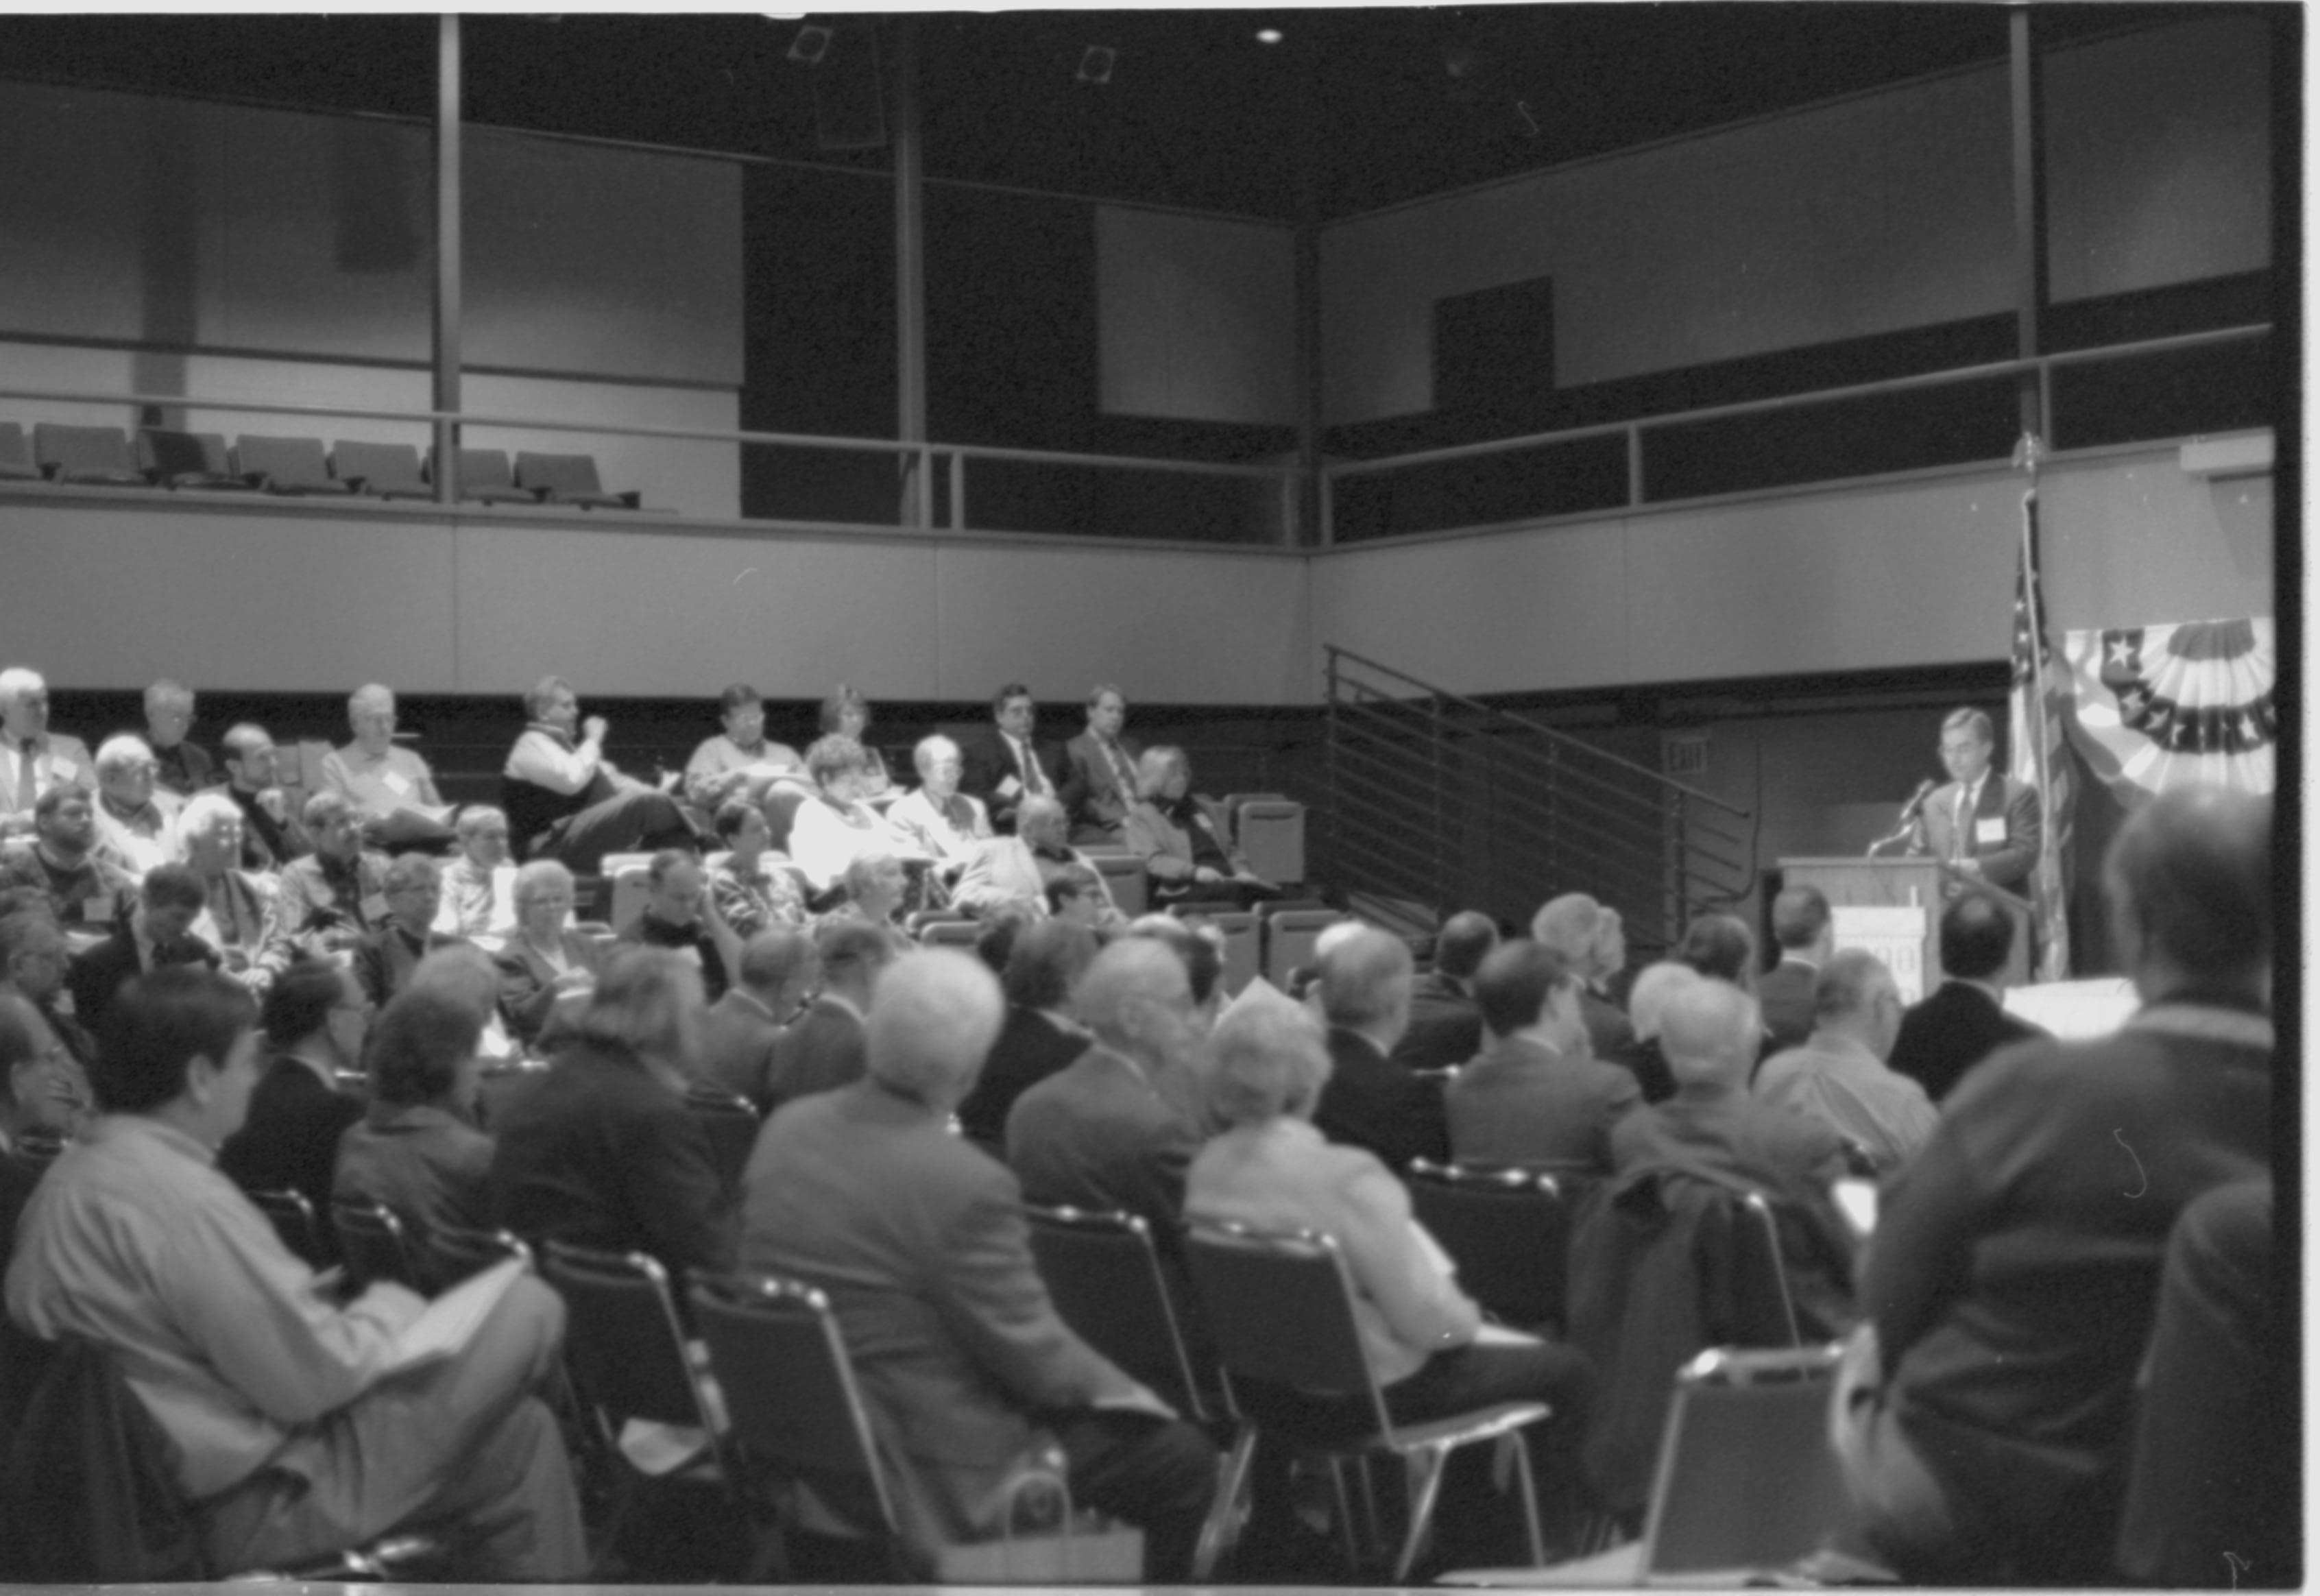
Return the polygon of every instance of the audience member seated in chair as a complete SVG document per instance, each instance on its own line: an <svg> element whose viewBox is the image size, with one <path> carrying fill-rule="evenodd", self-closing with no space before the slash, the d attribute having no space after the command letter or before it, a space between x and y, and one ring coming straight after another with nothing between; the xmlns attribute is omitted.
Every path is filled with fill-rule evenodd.
<svg viewBox="0 0 2320 1596"><path fill-rule="evenodd" d="M519 867L513 892L518 921L517 930L495 959L501 977L500 1009L514 1036L527 1047L552 1052L560 1032L567 1029L594 990L601 959L596 940L567 926L574 904L574 880L569 871L554 860L534 860Z"/></svg>
<svg viewBox="0 0 2320 1596"><path fill-rule="evenodd" d="M766 1072L762 1104L768 1117L785 1102L845 1086L860 1078L865 1070L865 1021L875 984L898 954L897 945L876 927L831 921L815 929L813 939L821 986L811 1001L777 1038Z"/></svg>
<svg viewBox="0 0 2320 1596"><path fill-rule="evenodd" d="M185 798L214 784L214 765L208 752L186 739L195 713L195 696L190 688L167 677L148 686L143 698L148 745L157 758L157 782L164 789Z"/></svg>
<svg viewBox="0 0 2320 1596"><path fill-rule="evenodd" d="M816 893L825 893L843 878L850 863L865 854L919 857L916 848L906 841L865 802L863 788L869 765L861 744L834 734L819 739L807 749L806 765L816 788L815 795L799 806L792 819L788 852Z"/></svg>
<svg viewBox="0 0 2320 1596"><path fill-rule="evenodd" d="M763 1113L771 1101L771 1071L776 1041L782 1036L784 1021L798 1011L804 996L820 979L819 957L812 938L800 927L778 926L751 934L744 944L732 986L702 1017L697 1079L726 1093L748 1099Z"/></svg>
<svg viewBox="0 0 2320 1596"><path fill-rule="evenodd" d="M274 895L273 879L241 869L243 828L242 811L222 792L211 788L191 798L178 821L188 868L202 881L205 903L190 926L190 934L216 950L223 970L261 995L272 975L260 961Z"/></svg>
<svg viewBox="0 0 2320 1596"><path fill-rule="evenodd" d="M78 1074L52 1029L31 1002L18 996L0 996L0 1272L4 1272L19 1213L46 1166L41 1154L71 1138L84 1116L74 1082ZM0 1396L10 1389L6 1374L0 1373ZM0 1419L13 1410L0 1404Z"/></svg>
<svg viewBox="0 0 2320 1596"><path fill-rule="evenodd" d="M1067 830L1061 802L1050 796L1026 797L1018 808L1016 830L1013 835L992 838L980 844L952 893L954 906L980 917L1004 904L1020 905L1034 918L1043 918L1052 910L1047 896L1047 886L1067 870L1079 869L1093 874L1083 856L1065 840ZM1110 899L1106 892L1101 901L1108 906Z"/></svg>
<svg viewBox="0 0 2320 1596"><path fill-rule="evenodd" d="M1205 808L1192 795L1190 766L1181 748L1157 745L1146 750L1138 765L1138 795L1123 821L1124 846L1143 859L1156 898L1161 902L1215 902L1245 909L1278 891L1255 875L1242 857L1231 852Z"/></svg>
<svg viewBox="0 0 2320 1596"><path fill-rule="evenodd" d="M1445 1090L1451 1152L1461 1164L1573 1165L1609 1173L1612 1128L1642 1102L1635 1080L1626 1070L1589 1056L1577 977L1557 955L1534 941L1523 939L1505 944L1485 959L1474 981L1489 1045Z"/></svg>
<svg viewBox="0 0 2320 1596"><path fill-rule="evenodd" d="M98 749L94 763L98 791L93 813L101 847L133 875L140 878L152 868L183 858L175 822L185 801L156 786L156 761L142 739L123 733L108 739Z"/></svg>
<svg viewBox="0 0 2320 1596"><path fill-rule="evenodd" d="M991 1148L1003 1148L1010 1111L1026 1092L1059 1073L1090 1047L1093 1038L1077 1019L1074 992L1098 952L1093 934L1061 919L1022 928L1013 939L1003 967L1002 988L1007 1005L1006 1019L972 1091L958 1108L962 1129L968 1137Z"/></svg>
<svg viewBox="0 0 2320 1596"><path fill-rule="evenodd" d="M1756 978L1756 948L1754 936L1745 921L1730 914L1707 913L1691 918L1672 957L1709 978L1724 981L1754 996Z"/></svg>
<svg viewBox="0 0 2320 1596"><path fill-rule="evenodd" d="M1826 898L1817 888L1806 886L1786 889L1775 897L1772 911L1772 930L1780 950L1780 962L1757 979L1755 989L1774 1049L1801 1046L1814 1027L1813 984L1817 971L1834 951L1832 914Z"/></svg>
<svg viewBox="0 0 2320 1596"><path fill-rule="evenodd" d="M885 812L886 823L904 843L930 860L930 869L947 888L955 884L994 833L982 802L958 791L964 762L956 743L938 734L920 740L914 749L913 760L921 785L894 802Z"/></svg>
<svg viewBox="0 0 2320 1596"><path fill-rule="evenodd" d="M1086 704L1086 729L1064 746L1065 771L1061 794L1070 820L1070 837L1074 842L1119 844L1122 839L1122 824L1137 791L1136 770L1141 749L1136 740L1122 735L1127 708L1122 692L1109 684L1092 688Z"/></svg>
<svg viewBox="0 0 2320 1596"><path fill-rule="evenodd" d="M0 671L0 838L32 833L37 798L54 784L76 783L93 787L96 781L94 759L79 739L49 730L49 694L44 679L32 670L14 666Z"/></svg>
<svg viewBox="0 0 2320 1596"><path fill-rule="evenodd" d="M360 1066L369 1011L350 975L332 965L302 964L277 978L266 996L262 1011L265 1047L260 1077L249 1098L247 1118L219 1151L218 1168L247 1192L293 1190L306 1197L318 1215L328 1212L340 1138L364 1112L361 1098L340 1089L340 1079ZM335 1250L326 1226L322 1241L326 1251Z"/></svg>
<svg viewBox="0 0 2320 1596"><path fill-rule="evenodd" d="M318 793L307 801L303 818L315 851L284 866L279 875L261 962L276 973L298 957L327 959L342 955L350 959L361 939L386 921L388 908L385 893L385 857L363 850L360 821L349 799L333 793Z"/></svg>
<svg viewBox="0 0 2320 1596"><path fill-rule="evenodd" d="M499 1068L518 1060L522 1051L500 1009L503 981L494 956L476 944L455 941L427 954L416 966L402 990L405 993L426 991L448 997L474 1017L482 1029L476 1050L482 1068Z"/></svg>
<svg viewBox="0 0 2320 1596"><path fill-rule="evenodd" d="M176 1484L199 1512L208 1560L220 1568L279 1567L315 1559L405 1527L446 1529L457 1560L449 1576L477 1581L575 1581L586 1573L585 1547L568 1463L555 1420L533 1395L554 1368L562 1327L561 1303L535 1280L518 1279L459 1351L386 1380L401 1334L425 1305L407 1289L378 1283L342 1308L211 1161L241 1123L258 1081L250 998L225 976L173 968L142 978L122 994L97 1080L108 1115L52 1168L26 1211L7 1280L7 1310L17 1324L41 1337L84 1336L119 1354L131 1373L131 1389L175 1444Z"/></svg>
<svg viewBox="0 0 2320 1596"><path fill-rule="evenodd" d="M1626 966L1627 949L1623 920L1618 912L1586 894L1572 893L1548 901L1533 918L1530 937L1561 957L1582 981L1581 1012L1589 1033L1591 1054L1598 1058L1613 1058L1632 1038L1631 1024L1614 993L1613 982Z"/></svg>
<svg viewBox="0 0 2320 1596"><path fill-rule="evenodd" d="M714 826L718 838L730 851L726 858L708 870L709 889L724 919L738 936L747 938L771 927L801 927L808 917L803 897L786 864L766 857L771 832L761 807L744 799L731 799L715 811Z"/></svg>
<svg viewBox="0 0 2320 1596"><path fill-rule="evenodd" d="M362 821L366 842L393 854L415 849L434 853L447 852L457 839L451 822L453 809L442 802L428 764L414 749L394 744L397 713L394 693L383 685L370 684L357 690L348 701L352 742L322 757L319 790L340 793L354 805Z"/></svg>
<svg viewBox="0 0 2320 1596"><path fill-rule="evenodd" d="M1181 1217L1185 1169L1201 1139L1195 1126L1176 1106L1183 1095L1164 1093L1161 1083L1168 1075L1192 1072L1202 1038L1194 1025L1190 984L1183 963L1170 949L1150 939L1124 938L1098 954L1072 994L1074 1012L1096 1039L1066 1067L1021 1092L1006 1120L1006 1154L1029 1202L1097 1211L1126 1211L1146 1220L1164 1251L1173 1251Z"/></svg>
<svg viewBox="0 0 2320 1596"><path fill-rule="evenodd" d="M510 861L511 828L503 812L492 805L470 805L460 812L456 825L458 853L441 867L440 884L444 902L435 929L463 939L484 937L502 940L513 930L512 904L507 896L515 867Z"/></svg>
<svg viewBox="0 0 2320 1596"><path fill-rule="evenodd" d="M611 957L569 1044L556 1056L549 1075L511 1097L499 1124L491 1183L496 1222L533 1241L553 1240L612 1252L645 1251L668 1270L722 1271L732 1266L734 1232L706 1132L684 1099L697 1047L702 991L698 972L676 953L659 948L627 948Z"/></svg>
<svg viewBox="0 0 2320 1596"><path fill-rule="evenodd" d="M984 803L994 831L1004 835L1016 830L1018 810L1024 800L1033 796L1061 797L1065 776L1060 750L1036 739L1037 705L1028 686L1012 682L1001 687L992 702L992 722L971 732L962 746L964 768L960 789Z"/></svg>
<svg viewBox="0 0 2320 1596"><path fill-rule="evenodd" d="M947 1119L967 1095L1001 1021L998 983L966 954L921 949L888 969L870 1008L866 1078L779 1111L766 1125L745 1175L744 1268L802 1279L829 1293L877 1430L899 1455L896 1485L904 1532L918 1549L999 1532L993 1496L1013 1469L1060 1443L1074 1501L1139 1524L1146 1533L1146 1580L1165 1583L1184 1580L1218 1475L1215 1446L1146 1388L1086 1346L1057 1316L1034 1265L1020 1188L1005 1167L948 1132Z"/></svg>
<svg viewBox="0 0 2320 1596"><path fill-rule="evenodd" d="M2130 1461L2135 1381L2150 1339L2171 1229L2192 1202L2216 1188L2271 1174L2277 1128L2275 1037L2270 1015L2275 898L2271 799L2195 784L2162 793L2129 818L2110 845L2102 875L2113 940L2143 1005L2120 1030L2097 1040L2021 1043L1977 1066L1947 1100L1931 1142L1886 1187L1862 1291L1869 1322L1854 1336L1839 1377L1838 1451L1872 1541L1906 1582L2110 1583ZM2219 1551L2204 1578L2229 1583Z"/></svg>
<svg viewBox="0 0 2320 1596"><path fill-rule="evenodd" d="M1487 916L1469 910L1449 917L1436 939L1435 968L1418 976L1413 984L1409 1026L1394 1049L1394 1059L1413 1070L1438 1070L1463 1066L1483 1049L1483 1023L1473 989L1475 973L1500 940L1496 924Z"/></svg>
<svg viewBox="0 0 2320 1596"><path fill-rule="evenodd" d="M841 736L858 743L864 749L865 766L858 794L865 800L880 798L891 791L893 784L882 755L867 741L866 733L873 718L872 707L862 694L842 683L818 706L818 727L820 736Z"/></svg>
<svg viewBox="0 0 2320 1596"><path fill-rule="evenodd" d="M65 1011L70 1002L64 984L70 966L68 947L65 935L46 905L37 902L0 913L0 995L19 997L31 1003L65 1047L73 1094L85 1111L92 1102L85 1070L95 1060L95 1046L88 1031Z"/></svg>
<svg viewBox="0 0 2320 1596"><path fill-rule="evenodd" d="M243 812L243 865L246 869L270 873L313 851L313 845L278 781L278 752L264 728L244 721L230 729L223 739L226 793Z"/></svg>
<svg viewBox="0 0 2320 1596"><path fill-rule="evenodd" d="M346 1129L339 1140L331 1192L337 1199L367 1199L390 1209L402 1220L416 1247L444 1227L472 1230L490 1228L492 1211L487 1183L495 1144L477 1125L478 1057L482 1027L472 1009L441 992L415 989L403 992L386 1005L371 1031L366 1052L372 1094L362 1118Z"/></svg>
<svg viewBox="0 0 2320 1596"><path fill-rule="evenodd" d="M1187 1220L1231 1222L1266 1230L1309 1229L1335 1238L1347 1268L1364 1352L1396 1424L1418 1424L1504 1401L1544 1401L1553 1417L1523 1433L1533 1450L1549 1538L1570 1542L1579 1509L1577 1448L1584 1433L1591 1375L1586 1359L1571 1347L1500 1329L1483 1337L1482 1310L1460 1291L1446 1256L1414 1218L1408 1192L1391 1171L1367 1151L1326 1141L1311 1120L1332 1072L1329 1051L1312 1017L1292 1002L1271 1002L1238 1007L1220 1021L1214 1036L1211 1093L1219 1118L1229 1128L1200 1149L1188 1172L1184 1204Z"/></svg>
<svg viewBox="0 0 2320 1596"><path fill-rule="evenodd" d="M1634 1075L1645 1103L1654 1105L1672 1097L1678 1088L1661 1041L1663 1017L1667 1000L1677 991L1706 979L1690 966L1669 960L1654 961L1637 973L1629 988L1627 1011L1632 1036L1609 1057Z"/></svg>
<svg viewBox="0 0 2320 1596"><path fill-rule="evenodd" d="M714 814L727 802L739 800L762 807L767 790L778 780L806 781L803 763L796 750L766 738L764 701L757 689L746 684L734 684L721 692L719 701L722 732L703 741L692 755L683 776L685 800L704 813Z"/></svg>
<svg viewBox="0 0 2320 1596"><path fill-rule="evenodd" d="M77 1020L100 1035L104 1017L119 987L137 975L170 964L196 964L215 969L221 962L218 951L189 931L205 906L206 889L198 874L186 865L163 865L148 874L135 893L135 906L120 930L75 957L67 982Z"/></svg>
<svg viewBox="0 0 2320 1596"><path fill-rule="evenodd" d="M1388 933L1364 927L1337 940L1321 957L1318 986L1332 1070L1311 1119L1330 1140L1364 1149L1396 1170L1418 1156L1445 1164L1451 1156L1441 1085L1392 1061L1391 1054L1407 1022L1414 965L1406 945Z"/></svg>
<svg viewBox="0 0 2320 1596"><path fill-rule="evenodd" d="M1906 1011L1888 1062L1892 1069L1917 1081L1936 1105L1943 1102L1970 1069L2007 1044L2048 1038L2048 1032L2004 1009L2005 973L2016 933L2014 917L1986 894L1962 894L1945 907L1937 930L1944 981L1932 993Z"/></svg>
<svg viewBox="0 0 2320 1596"><path fill-rule="evenodd" d="M1878 1176L1890 1174L1913 1156L1933 1132L1937 1112L1918 1083L1889 1068L1885 1062L1899 1029L1903 1007L1891 972L1875 956L1857 948L1834 954L1819 971L1815 984L1817 1027L1804 1046L1775 1054L1759 1067L1754 1090L1757 1096L1821 1121L1865 1151Z"/></svg>
<svg viewBox="0 0 2320 1596"><path fill-rule="evenodd" d="M721 998L740 959L740 939L723 918L715 899L707 891L706 875L696 856L682 848L664 848L653 856L648 870L650 894L641 912L616 933L619 943L672 950L699 971L709 1002Z"/></svg>
<svg viewBox="0 0 2320 1596"><path fill-rule="evenodd" d="M913 950L915 944L902 921L907 909L911 883L902 860L888 853L861 853L847 863L839 879L845 901L813 922L817 928L827 925L862 925L875 929L886 938L897 955Z"/></svg>
<svg viewBox="0 0 2320 1596"><path fill-rule="evenodd" d="M693 828L669 794L622 774L602 752L609 724L600 715L581 720L576 694L563 677L545 676L524 697L530 722L513 745L503 772L503 803L513 837L525 857L552 857L579 874L598 874L606 852L698 846Z"/></svg>
<svg viewBox="0 0 2320 1596"><path fill-rule="evenodd" d="M68 928L103 934L132 901L137 882L98 839L91 792L76 783L59 783L46 788L33 806L33 840L32 846L0 861L0 886L20 886L43 891L55 904L59 921Z"/></svg>
<svg viewBox="0 0 2320 1596"><path fill-rule="evenodd" d="M367 998L374 1007L383 1007L403 985L419 961L436 948L460 945L465 939L433 930L441 908L441 867L434 858L421 854L406 854L389 860L384 871L383 888L388 911L384 922L362 939L354 951L354 969Z"/></svg>

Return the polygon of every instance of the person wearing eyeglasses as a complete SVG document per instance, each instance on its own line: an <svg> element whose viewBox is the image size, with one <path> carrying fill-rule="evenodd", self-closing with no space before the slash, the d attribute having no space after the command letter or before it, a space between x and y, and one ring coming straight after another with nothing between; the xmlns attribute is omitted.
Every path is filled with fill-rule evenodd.
<svg viewBox="0 0 2320 1596"><path fill-rule="evenodd" d="M426 759L412 748L395 744L398 715L394 694L383 685L370 684L357 690L349 700L349 721L354 737L349 743L325 755L321 764L322 790L344 795L362 816L365 840L372 846L394 853L413 849L440 854L454 842L453 807L443 803Z"/></svg>

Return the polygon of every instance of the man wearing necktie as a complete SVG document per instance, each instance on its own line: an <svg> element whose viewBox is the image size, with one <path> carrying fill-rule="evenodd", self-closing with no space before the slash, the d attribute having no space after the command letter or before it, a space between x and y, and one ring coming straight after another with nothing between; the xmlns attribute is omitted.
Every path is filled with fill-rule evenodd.
<svg viewBox="0 0 2320 1596"><path fill-rule="evenodd" d="M993 723L988 731L963 740L965 768L958 790L984 803L995 833L1009 834L1014 830L1017 808L1027 795L1059 796L1065 777L1056 748L1035 741L1036 706L1029 689L1021 684L1008 684L992 699Z"/></svg>
<svg viewBox="0 0 2320 1596"><path fill-rule="evenodd" d="M1087 728L1065 745L1065 773L1061 794L1072 824L1071 839L1074 843L1119 842L1125 814L1136 797L1135 769L1141 746L1122 735L1126 709L1124 696L1116 686L1102 684L1092 690L1087 702Z"/></svg>
<svg viewBox="0 0 2320 1596"><path fill-rule="evenodd" d="M2037 790L1990 767L1995 740L1989 718L1978 709L1955 710L1944 721L1940 753L1952 781L1930 794L1921 812L1910 851L1949 863L1961 876L2021 893L2038 857L2042 838L2042 818Z"/></svg>
<svg viewBox="0 0 2320 1596"><path fill-rule="evenodd" d="M36 673L22 667L0 670L0 836L32 834L34 806L41 792L55 784L74 783L94 789L96 781L93 759L78 739L49 732L49 695L45 681Z"/></svg>

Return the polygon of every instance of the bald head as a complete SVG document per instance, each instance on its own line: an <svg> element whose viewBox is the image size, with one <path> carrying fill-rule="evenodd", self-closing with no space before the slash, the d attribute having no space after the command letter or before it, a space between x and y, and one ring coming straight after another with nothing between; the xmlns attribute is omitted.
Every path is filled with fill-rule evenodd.
<svg viewBox="0 0 2320 1596"><path fill-rule="evenodd" d="M1835 954L1820 966L1813 984L1817 1031L1851 1037L1881 1058L1888 1056L1898 1036L1902 1005L1895 978L1881 958L1861 949L1849 949Z"/></svg>
<svg viewBox="0 0 2320 1596"><path fill-rule="evenodd" d="M904 955L885 969L878 982L865 1022L867 1074L893 1090L947 1114L971 1089L1003 1020L1003 1004L997 979L974 957L951 949L927 949Z"/></svg>
<svg viewBox="0 0 2320 1596"><path fill-rule="evenodd" d="M2170 790L2150 802L2129 819L2108 849L2103 874L2116 944L2141 995L2149 1002L2178 988L2202 984L2252 993L2266 990L2273 948L2272 800L2203 784Z"/></svg>
<svg viewBox="0 0 2320 1596"><path fill-rule="evenodd" d="M1757 1050L1760 1025L1758 1006L1752 997L1727 983L1703 978L1668 993L1661 1014L1661 1045L1677 1082L1744 1089Z"/></svg>
<svg viewBox="0 0 2320 1596"><path fill-rule="evenodd" d="M1155 939L1131 936L1115 942L1097 955L1074 992L1073 1006L1080 1020L1106 1044L1139 1056L1164 1049L1171 1018L1179 1025L1189 1020L1193 1003L1186 965L1174 950Z"/></svg>
<svg viewBox="0 0 2320 1596"><path fill-rule="evenodd" d="M1498 927L1487 915L1470 911L1453 915L1444 925L1436 939L1436 968L1441 975L1462 981L1472 980L1499 941Z"/></svg>
<svg viewBox="0 0 2320 1596"><path fill-rule="evenodd" d="M1319 991L1323 1016L1331 1026L1359 1032L1389 1051L1407 1027L1414 966L1408 948L1400 939L1364 926L1335 945L1320 957Z"/></svg>

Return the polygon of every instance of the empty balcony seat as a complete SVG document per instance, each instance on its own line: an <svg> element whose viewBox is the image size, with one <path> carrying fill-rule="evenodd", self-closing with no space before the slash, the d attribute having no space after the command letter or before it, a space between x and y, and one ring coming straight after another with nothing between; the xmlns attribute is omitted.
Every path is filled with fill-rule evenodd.
<svg viewBox="0 0 2320 1596"><path fill-rule="evenodd" d="M40 480L42 475L33 457L31 441L20 422L0 422L0 481Z"/></svg>
<svg viewBox="0 0 2320 1596"><path fill-rule="evenodd" d="M503 504L537 504L538 495L514 486L507 455L503 450L462 448L458 450L458 494L462 502ZM432 481L430 451L429 481Z"/></svg>
<svg viewBox="0 0 2320 1596"><path fill-rule="evenodd" d="M322 441L318 438L243 435L238 440L237 458L240 470L268 493L285 495L342 495L350 492L346 484L331 477Z"/></svg>
<svg viewBox="0 0 2320 1596"><path fill-rule="evenodd" d="M150 478L136 468L126 433L118 428L69 426L41 422L34 426L36 464L53 480L60 483L114 486L150 486Z"/></svg>
<svg viewBox="0 0 2320 1596"><path fill-rule="evenodd" d="M137 444L139 464L154 482L172 489L245 490L251 485L235 471L223 435L217 433L199 433L163 428L143 428L139 431Z"/></svg>
<svg viewBox="0 0 2320 1596"><path fill-rule="evenodd" d="M414 445L361 442L340 440L334 445L331 462L334 476L360 495L387 500L432 501L434 494L422 472L420 452Z"/></svg>
<svg viewBox="0 0 2320 1596"><path fill-rule="evenodd" d="M640 494L634 493L617 494L603 492L593 456L582 454L518 453L515 464L516 485L535 494L543 503L587 508L634 509L639 506Z"/></svg>

